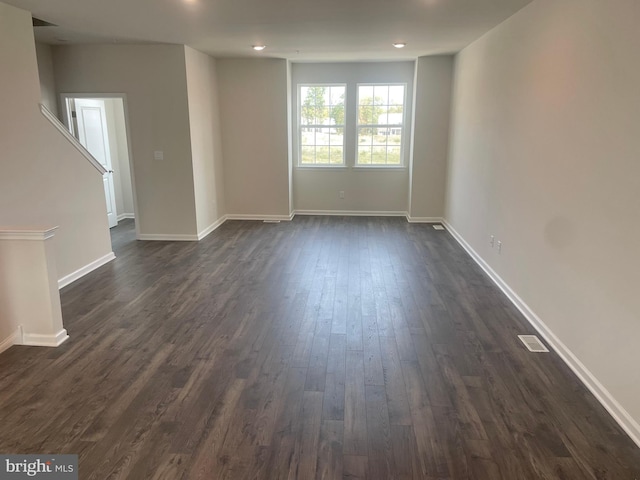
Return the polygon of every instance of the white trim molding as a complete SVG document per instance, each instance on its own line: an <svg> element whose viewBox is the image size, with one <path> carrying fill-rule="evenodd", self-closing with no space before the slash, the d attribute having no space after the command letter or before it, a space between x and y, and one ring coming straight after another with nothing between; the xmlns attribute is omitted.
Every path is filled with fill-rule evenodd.
<svg viewBox="0 0 640 480"><path fill-rule="evenodd" d="M296 210L293 215L306 215L329 216L360 216L383 217L406 217L408 212L400 211L351 211L329 210Z"/></svg>
<svg viewBox="0 0 640 480"><path fill-rule="evenodd" d="M91 164L103 176L107 171L99 162L67 129L58 119L55 115L48 110L43 104L40 104L40 109L44 117L74 146Z"/></svg>
<svg viewBox="0 0 640 480"><path fill-rule="evenodd" d="M29 334L23 332L22 337L21 345L30 346L59 347L63 343L69 338L66 329L62 329L56 334L47 335L39 334Z"/></svg>
<svg viewBox="0 0 640 480"><path fill-rule="evenodd" d="M291 221L295 215L295 212L289 215L275 215L253 214L230 214L226 215L226 220L246 220L265 221L263 220L273 221L277 220L284 221Z"/></svg>
<svg viewBox="0 0 640 480"><path fill-rule="evenodd" d="M224 224L227 219L226 215L221 217L210 225L210 226L201 231L197 236L197 240L201 240L203 239L223 224Z"/></svg>
<svg viewBox="0 0 640 480"><path fill-rule="evenodd" d="M406 218L409 223L413 223L436 224L440 224L440 223L444 224L444 219L441 217L412 217L408 214L407 213Z"/></svg>
<svg viewBox="0 0 640 480"><path fill-rule="evenodd" d="M117 221L120 221L126 219L135 219L135 214L133 213L122 213L117 216Z"/></svg>
<svg viewBox="0 0 640 480"><path fill-rule="evenodd" d="M5 339L0 342L0 353L4 352L12 346L21 343L21 330L19 327L15 332Z"/></svg>
<svg viewBox="0 0 640 480"><path fill-rule="evenodd" d="M53 237L58 227L44 228L17 228L9 227L0 229L0 240L43 241Z"/></svg>
<svg viewBox="0 0 640 480"><path fill-rule="evenodd" d="M68 275L65 276L58 280L58 288L61 289L77 280L85 275L98 268L115 259L115 253L111 252L110 253L101 257Z"/></svg>
<svg viewBox="0 0 640 480"><path fill-rule="evenodd" d="M314 215L321 216L353 216L376 217L405 217L409 223L440 223L444 224L444 219L441 217L410 217L408 213L403 211L350 211L328 210L296 210L288 215L241 214L228 214L221 217L205 229L200 232L196 235L182 234L141 234L137 235L137 240L146 241L200 241L229 220L254 221L292 221L296 215L310 216Z"/></svg>
<svg viewBox="0 0 640 480"><path fill-rule="evenodd" d="M464 239L445 219L444 224L450 233L502 291L533 327L546 341L595 397L636 444L640 447L640 426L626 410L576 356L535 313Z"/></svg>

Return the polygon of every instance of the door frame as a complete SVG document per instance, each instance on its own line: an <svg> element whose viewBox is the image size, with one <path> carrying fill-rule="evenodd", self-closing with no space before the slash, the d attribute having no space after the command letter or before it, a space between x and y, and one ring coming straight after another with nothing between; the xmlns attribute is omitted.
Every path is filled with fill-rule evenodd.
<svg viewBox="0 0 640 480"><path fill-rule="evenodd" d="M125 119L125 129L127 137L127 147L129 158L129 166L131 181L135 221L136 240L140 235L140 227L138 201L136 184L133 153L132 148L132 139L130 127L128 101L126 93L61 93L60 96L62 119L65 127L71 131L67 105L68 105L67 99L79 98L86 99L122 99Z"/></svg>

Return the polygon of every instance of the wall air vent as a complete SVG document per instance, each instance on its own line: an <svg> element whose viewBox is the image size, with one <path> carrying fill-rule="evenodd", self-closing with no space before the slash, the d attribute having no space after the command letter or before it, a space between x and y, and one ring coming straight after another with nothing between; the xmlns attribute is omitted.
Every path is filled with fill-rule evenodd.
<svg viewBox="0 0 640 480"><path fill-rule="evenodd" d="M38 18L34 17L32 17L32 23L33 27L38 27L59 26L57 25Z"/></svg>
<svg viewBox="0 0 640 480"><path fill-rule="evenodd" d="M445 230L444 226L439 224L434 224L433 227L433 229L438 230Z"/></svg>
<svg viewBox="0 0 640 480"><path fill-rule="evenodd" d="M518 335L518 337L523 343L529 351L537 353L548 352L550 351L547 348L536 335Z"/></svg>

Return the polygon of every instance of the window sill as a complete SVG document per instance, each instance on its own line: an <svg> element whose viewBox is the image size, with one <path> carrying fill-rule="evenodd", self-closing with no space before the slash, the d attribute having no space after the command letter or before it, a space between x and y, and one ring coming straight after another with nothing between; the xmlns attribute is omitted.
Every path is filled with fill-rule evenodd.
<svg viewBox="0 0 640 480"><path fill-rule="evenodd" d="M401 170L405 170L408 168L407 167L403 165L395 166L373 165L356 165L352 167L355 170L391 170L396 171Z"/></svg>
<svg viewBox="0 0 640 480"><path fill-rule="evenodd" d="M325 165L327 166L321 165L296 165L295 167L296 169L305 170L345 170L349 168L348 166L344 165Z"/></svg>
<svg viewBox="0 0 640 480"><path fill-rule="evenodd" d="M295 165L293 169L302 170L325 170L334 171L357 170L375 170L398 171L403 171L407 170L407 166L394 166L372 165L371 166L365 165L356 165L358 166L350 165L333 165L329 166L313 165Z"/></svg>

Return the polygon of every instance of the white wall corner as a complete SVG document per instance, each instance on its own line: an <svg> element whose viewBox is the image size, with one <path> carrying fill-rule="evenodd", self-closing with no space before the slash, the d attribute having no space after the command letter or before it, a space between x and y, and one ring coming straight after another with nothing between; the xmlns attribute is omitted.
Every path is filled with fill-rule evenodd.
<svg viewBox="0 0 640 480"><path fill-rule="evenodd" d="M227 219L227 218L226 214L217 220L208 227L201 231L198 235L198 240L202 240L203 239L223 224L224 224Z"/></svg>
<svg viewBox="0 0 640 480"><path fill-rule="evenodd" d="M121 221L125 219L135 219L135 214L133 213L122 213L117 216L117 221Z"/></svg>
<svg viewBox="0 0 640 480"><path fill-rule="evenodd" d="M61 329L57 334L35 334L23 333L20 345L31 346L58 347L69 338L66 329Z"/></svg>
<svg viewBox="0 0 640 480"><path fill-rule="evenodd" d="M445 219L443 223L454 238L494 282L534 328L546 341L609 413L613 418L635 443L640 447L640 425L576 356L511 288Z"/></svg>
<svg viewBox="0 0 640 480"><path fill-rule="evenodd" d="M8 337L1 341L0 342L0 353L4 352L12 346L15 345L21 344L22 340L22 335L21 328L18 328L15 332Z"/></svg>
<svg viewBox="0 0 640 480"><path fill-rule="evenodd" d="M66 286L72 283L85 275L98 268L115 259L115 253L111 252L110 253L92 262L64 277L58 280L58 288L61 289Z"/></svg>

